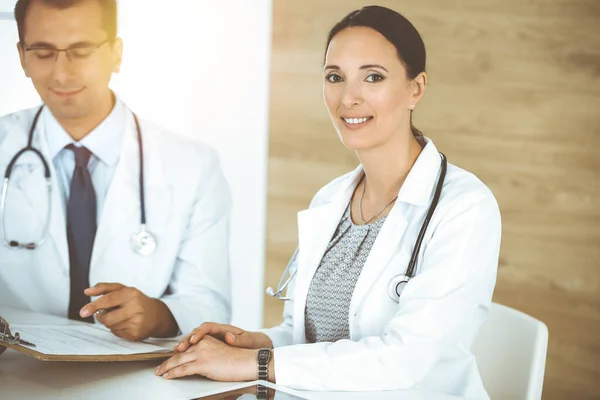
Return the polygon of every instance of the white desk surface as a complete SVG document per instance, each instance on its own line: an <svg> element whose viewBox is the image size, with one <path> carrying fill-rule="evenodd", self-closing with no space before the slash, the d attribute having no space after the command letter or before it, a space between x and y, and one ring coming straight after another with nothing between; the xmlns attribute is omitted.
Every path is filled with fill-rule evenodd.
<svg viewBox="0 0 600 400"><path fill-rule="evenodd" d="M154 369L161 363L157 361L94 363L68 362L48 362L40 361L13 350L9 349L0 356L0 400L23 399L126 399L133 398L154 399L187 400L248 386L257 383L240 382L236 383L216 382L199 376L173 380L167 380L154 376ZM456 397L419 390L360 393L338 392L311 392L297 391L277 386L267 382L261 382L266 386L272 387L308 399L387 399L410 400L452 400ZM25 313L1 307L0 314L11 323L15 324L35 321L40 324L68 324L77 323L62 318ZM176 342L163 342L169 347Z"/></svg>

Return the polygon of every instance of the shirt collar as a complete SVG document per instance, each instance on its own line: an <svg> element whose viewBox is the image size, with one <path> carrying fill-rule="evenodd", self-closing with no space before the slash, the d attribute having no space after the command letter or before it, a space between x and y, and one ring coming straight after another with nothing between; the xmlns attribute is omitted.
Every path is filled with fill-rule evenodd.
<svg viewBox="0 0 600 400"><path fill-rule="evenodd" d="M126 121L126 109L123 102L116 98L115 105L110 113L102 122L80 141L76 142L64 129L46 106L42 113L48 146L51 158L54 159L67 145L72 144L79 146L84 146L89 150L102 162L109 166L114 166L117 162L120 156L121 148L120 144L124 137Z"/></svg>

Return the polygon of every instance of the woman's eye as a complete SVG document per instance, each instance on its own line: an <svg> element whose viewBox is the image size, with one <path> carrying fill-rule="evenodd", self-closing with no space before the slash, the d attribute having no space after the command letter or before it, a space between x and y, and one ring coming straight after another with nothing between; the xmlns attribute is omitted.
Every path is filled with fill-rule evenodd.
<svg viewBox="0 0 600 400"><path fill-rule="evenodd" d="M366 79L367 82L374 83L380 82L384 80L385 79L382 75L376 74L370 74Z"/></svg>
<svg viewBox="0 0 600 400"><path fill-rule="evenodd" d="M339 75L335 74L330 74L326 76L326 80L330 82L331 83L337 83L342 81L342 79Z"/></svg>

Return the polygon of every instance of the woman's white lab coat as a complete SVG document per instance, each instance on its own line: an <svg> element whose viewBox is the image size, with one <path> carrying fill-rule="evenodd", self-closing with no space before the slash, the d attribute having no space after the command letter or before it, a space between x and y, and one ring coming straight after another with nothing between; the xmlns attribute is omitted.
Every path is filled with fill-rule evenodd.
<svg viewBox="0 0 600 400"><path fill-rule="evenodd" d="M274 343L275 376L278 384L300 389L357 391L386 390L422 387L466 398L487 399L474 357L470 350L473 339L488 313L496 278L501 234L501 223L498 205L491 191L471 173L449 164L440 200L426 233L419 255L416 276L406 285L398 304L388 296L388 283L394 276L405 273L419 231L432 199L440 169L440 155L431 140L427 144L408 175L367 259L354 291L349 310L350 339L329 343L305 344L305 307L308 289L315 271L363 172L360 166L352 172L330 182L317 193L308 209L298 213L299 254L292 268L299 270L288 291L294 299L285 304L283 324L265 331Z"/></svg>

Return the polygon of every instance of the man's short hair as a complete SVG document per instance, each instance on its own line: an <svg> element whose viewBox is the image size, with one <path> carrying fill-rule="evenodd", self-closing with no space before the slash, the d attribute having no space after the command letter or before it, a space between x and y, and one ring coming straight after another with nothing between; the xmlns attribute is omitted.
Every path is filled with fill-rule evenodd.
<svg viewBox="0 0 600 400"><path fill-rule="evenodd" d="M116 38L117 32L117 5L116 0L18 0L15 6L14 12L17 25L20 43L23 44L25 35L25 18L27 9L32 2L36 1L40 1L47 5L57 9L65 9L81 3L85 1L96 1L100 4L103 13L102 18L103 26L108 35L108 40L112 42Z"/></svg>

